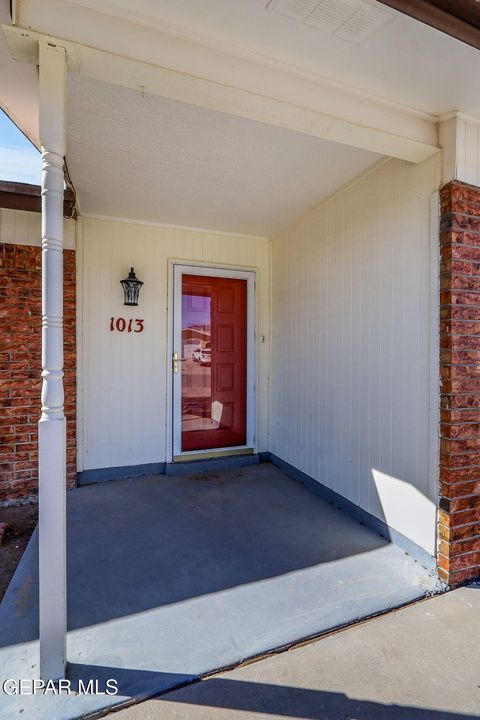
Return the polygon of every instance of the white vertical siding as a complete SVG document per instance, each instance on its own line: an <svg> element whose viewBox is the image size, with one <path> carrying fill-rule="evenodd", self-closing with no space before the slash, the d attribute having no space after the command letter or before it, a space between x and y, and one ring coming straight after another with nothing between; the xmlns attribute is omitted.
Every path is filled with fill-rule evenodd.
<svg viewBox="0 0 480 720"><path fill-rule="evenodd" d="M79 469L87 469L142 464L166 461L167 407L167 384L169 377L167 350L167 288L169 259L253 268L257 270L257 331L266 336L266 343L257 343L257 450L268 450L268 349L269 327L269 244L268 240L83 217L81 246L81 368L80 389L83 412L79 458ZM120 281L132 264L143 283L138 308L124 307ZM137 334L110 332L108 320L112 317L144 318L145 332Z"/></svg>
<svg viewBox="0 0 480 720"><path fill-rule="evenodd" d="M431 198L439 184L440 161L438 157L417 165L391 160L322 204L294 227L272 240L271 451L379 518L433 553L435 532L435 508L430 451L432 436L430 398L432 373L438 374L438 363L432 364L430 355L431 327L438 312L436 296L432 296L430 277L432 258L431 229Z"/></svg>
<svg viewBox="0 0 480 720"><path fill-rule="evenodd" d="M4 208L0 208L0 242L14 244L34 246L41 246L41 214L37 213ZM75 249L75 221L72 219L64 219L64 247L68 249Z"/></svg>
<svg viewBox="0 0 480 720"><path fill-rule="evenodd" d="M443 151L443 184L453 180L457 180L480 187L480 121L457 112L443 120L440 124L440 140Z"/></svg>

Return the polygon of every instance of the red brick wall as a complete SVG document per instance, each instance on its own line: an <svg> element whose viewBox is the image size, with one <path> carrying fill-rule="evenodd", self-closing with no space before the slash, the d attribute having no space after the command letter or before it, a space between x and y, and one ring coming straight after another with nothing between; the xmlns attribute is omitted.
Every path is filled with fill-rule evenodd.
<svg viewBox="0 0 480 720"><path fill-rule="evenodd" d="M441 190L441 299L440 355L441 378L441 427L439 537L438 557L439 571L442 579L454 585L480 576L480 188L452 181Z"/></svg>
<svg viewBox="0 0 480 720"><path fill-rule="evenodd" d="M37 425L40 416L41 364L41 248L37 247L8 244L0 244L0 501L27 497L37 493L38 432ZM75 375L76 353L75 318L75 252L67 249L64 253L64 302L65 410L67 418L67 482L69 486L75 484L76 468L75 424L76 420L76 382Z"/></svg>

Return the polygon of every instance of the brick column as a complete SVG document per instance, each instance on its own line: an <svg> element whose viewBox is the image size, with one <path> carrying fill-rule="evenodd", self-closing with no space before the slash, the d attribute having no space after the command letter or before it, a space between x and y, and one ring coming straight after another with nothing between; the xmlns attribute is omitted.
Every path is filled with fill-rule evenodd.
<svg viewBox="0 0 480 720"><path fill-rule="evenodd" d="M454 181L441 188L440 277L440 299L441 313L440 336L441 414L439 529L438 562L440 577L453 586L480 576L480 188Z"/></svg>

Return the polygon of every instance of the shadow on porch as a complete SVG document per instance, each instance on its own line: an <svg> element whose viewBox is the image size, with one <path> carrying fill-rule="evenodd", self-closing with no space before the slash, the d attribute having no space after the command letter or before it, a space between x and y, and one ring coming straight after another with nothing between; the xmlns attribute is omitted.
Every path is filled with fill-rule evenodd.
<svg viewBox="0 0 480 720"><path fill-rule="evenodd" d="M268 463L233 470L182 477L156 476L87 486L69 492L68 528L69 618L68 655L72 677L95 677L95 667L117 668L122 677L121 697L144 697L178 685L208 672L418 598L435 591L436 579L410 557ZM37 589L37 539L34 535L0 608L1 660L8 663L10 677L35 677L38 652ZM121 701L120 697L78 697L75 704L63 697L51 698L51 703L66 703L61 717L73 717ZM54 718L58 710L44 702L37 711ZM39 698L13 698L11 702L39 702Z"/></svg>

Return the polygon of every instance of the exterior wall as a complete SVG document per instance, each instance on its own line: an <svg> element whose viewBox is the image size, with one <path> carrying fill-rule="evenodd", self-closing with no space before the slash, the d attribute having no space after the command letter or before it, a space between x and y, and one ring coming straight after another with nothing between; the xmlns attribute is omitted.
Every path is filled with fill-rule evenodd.
<svg viewBox="0 0 480 720"><path fill-rule="evenodd" d="M435 550L436 505L438 496L438 349L437 326L438 300L435 287L438 252L438 228L431 227L431 201L439 185L440 159L434 158L418 166L394 160L386 162L312 211L296 226L272 240L271 452L344 496L433 554Z"/></svg>
<svg viewBox="0 0 480 720"><path fill-rule="evenodd" d="M79 411L80 415L78 469L83 470L166 462L167 456L167 429L171 428L167 399L167 389L171 380L170 359L168 355L168 259L257 269L257 338L264 334L265 342L257 342L257 367L257 451L268 450L269 276L269 244L268 240L84 217L79 234L79 255L81 308L79 391ZM124 307L120 281L132 264L139 279L144 281L138 308ZM144 332L137 334L110 332L110 317L140 318L144 320Z"/></svg>
<svg viewBox="0 0 480 720"><path fill-rule="evenodd" d="M0 214L0 306L0 502L37 495L38 421L40 416L41 362L41 269L40 218L39 214L1 209ZM67 418L67 484L74 485L76 476L76 389L75 366L76 349L75 326L76 321L75 298L75 253L72 248L64 251L64 296L65 410ZM66 237L72 239L72 224L66 223Z"/></svg>
<svg viewBox="0 0 480 720"><path fill-rule="evenodd" d="M38 212L30 212L19 210L0 208L0 241L11 244L35 246L41 247L41 214ZM75 250L75 230L76 224L74 220L65 219L64 222L64 249Z"/></svg>
<svg viewBox="0 0 480 720"><path fill-rule="evenodd" d="M441 189L441 356L441 446L440 463L439 566L441 576L452 585L480 576L480 276L480 188L452 181Z"/></svg>
<svg viewBox="0 0 480 720"><path fill-rule="evenodd" d="M442 181L445 185L452 180L456 180L480 187L480 121L456 112L445 118L440 124L440 142L443 149L443 174Z"/></svg>

